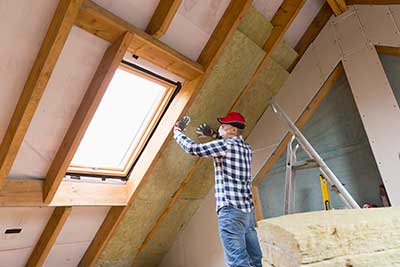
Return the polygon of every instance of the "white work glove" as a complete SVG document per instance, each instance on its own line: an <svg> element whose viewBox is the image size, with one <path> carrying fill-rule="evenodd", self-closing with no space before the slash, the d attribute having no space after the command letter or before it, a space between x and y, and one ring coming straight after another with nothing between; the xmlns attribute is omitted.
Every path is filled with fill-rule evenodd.
<svg viewBox="0 0 400 267"><path fill-rule="evenodd" d="M218 135L210 126L205 123L203 123L197 128L196 129L196 133L199 138L206 138L210 137L216 139Z"/></svg>

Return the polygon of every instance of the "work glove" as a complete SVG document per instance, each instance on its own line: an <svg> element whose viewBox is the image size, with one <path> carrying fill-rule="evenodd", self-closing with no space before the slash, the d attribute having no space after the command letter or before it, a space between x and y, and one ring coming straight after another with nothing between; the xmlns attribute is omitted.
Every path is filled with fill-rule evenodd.
<svg viewBox="0 0 400 267"><path fill-rule="evenodd" d="M177 121L175 125L175 129L176 129L182 132L183 131L184 131L190 122L191 120L189 116L184 116L183 118Z"/></svg>
<svg viewBox="0 0 400 267"><path fill-rule="evenodd" d="M199 138L205 138L210 137L216 139L218 134L208 125L206 123L202 123L197 129L196 127L196 133Z"/></svg>

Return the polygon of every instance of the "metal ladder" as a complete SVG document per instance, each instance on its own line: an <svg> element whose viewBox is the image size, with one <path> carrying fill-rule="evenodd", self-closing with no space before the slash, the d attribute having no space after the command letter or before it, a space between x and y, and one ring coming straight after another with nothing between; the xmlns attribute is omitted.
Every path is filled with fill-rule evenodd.
<svg viewBox="0 0 400 267"><path fill-rule="evenodd" d="M323 160L297 127L279 105L275 101L273 98L270 102L273 112L288 125L290 131L293 135L288 145L287 150L286 165L284 207L284 215L294 213L295 199L295 176L297 170L312 168L319 168L321 173L327 180L329 184L336 187L336 192L347 208L357 209L361 208L345 188L340 181ZM297 160L296 153L300 145L307 155L308 155L309 159L300 161ZM295 139L298 144L294 145Z"/></svg>

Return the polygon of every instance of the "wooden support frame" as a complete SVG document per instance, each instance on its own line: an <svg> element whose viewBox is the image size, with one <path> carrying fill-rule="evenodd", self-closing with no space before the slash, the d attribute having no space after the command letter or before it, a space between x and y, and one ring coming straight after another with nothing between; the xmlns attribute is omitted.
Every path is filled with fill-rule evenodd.
<svg viewBox="0 0 400 267"><path fill-rule="evenodd" d="M304 126L309 119L319 106L322 101L325 97L330 91L335 83L344 73L343 63L342 65L341 61L335 68L330 75L321 88L304 111L296 122L296 126L300 129ZM262 181L273 166L279 159L282 154L286 151L287 144L289 143L291 136L289 132L281 142L270 157L265 164L260 170L255 177L253 181L253 186L258 186Z"/></svg>
<svg viewBox="0 0 400 267"><path fill-rule="evenodd" d="M284 34L287 30L304 4L305 0L285 0L273 18L272 21L274 28L270 36L267 40L264 46L264 49L266 53L262 61L246 86L234 103L230 110L234 110L238 104L240 99L251 87L257 76L261 70L268 61L273 50L278 44L281 41ZM157 228L162 222L181 194L193 174L202 162L198 159L190 171L174 194L174 195L155 223L138 250L137 255L141 253L154 234ZM257 206L257 216L262 217L260 206Z"/></svg>
<svg viewBox="0 0 400 267"><path fill-rule="evenodd" d="M60 185L56 194L51 203L47 204L43 202L43 189L44 181L37 179L8 179L0 193L0 207L17 207L56 206L124 206L128 203L129 195L127 191L127 186L123 184L92 183L75 181L63 181Z"/></svg>
<svg viewBox="0 0 400 267"><path fill-rule="evenodd" d="M111 46L107 49L99 66L91 82L75 116L67 132L47 173L44 185L43 196L44 202L48 204L52 201L71 161L98 106L114 74L127 50L128 47L132 39L132 35L129 33L125 33Z"/></svg>
<svg viewBox="0 0 400 267"><path fill-rule="evenodd" d="M325 2L314 19L313 20L294 48L298 55L297 59L292 64L288 71L291 72L295 66L304 54L310 45L315 39L319 34L326 24L331 16L333 15L333 12L329 5Z"/></svg>
<svg viewBox="0 0 400 267"><path fill-rule="evenodd" d="M179 7L181 4L182 0L161 0L158 5L146 29L147 33L158 39L166 33L174 17L177 12Z"/></svg>
<svg viewBox="0 0 400 267"><path fill-rule="evenodd" d="M0 189L2 188L16 157L42 96L49 80L52 72L77 16L83 0L60 0L45 37L24 87L9 125L0 147Z"/></svg>
<svg viewBox="0 0 400 267"><path fill-rule="evenodd" d="M30 267L43 266L44 262L55 242L62 228L71 212L71 207L57 207L53 212L49 220L28 261L26 266Z"/></svg>
<svg viewBox="0 0 400 267"><path fill-rule="evenodd" d="M400 56L400 47L381 46L375 46L377 53L382 54L390 55L395 56Z"/></svg>
<svg viewBox="0 0 400 267"><path fill-rule="evenodd" d="M251 6L251 0L235 0L230 3L223 16L207 44L203 50L202 55L208 55L201 60L199 56L198 62L202 61L202 64L206 67L205 73L198 78L185 82L180 92L175 98L171 106L161 121L157 130L144 152L137 165L139 168L135 168L132 174L133 178L128 181L130 187L129 192L132 192L127 207L112 207L106 217L99 229L95 237L80 262L79 266L94 266L95 262L101 253L132 203L155 163L167 143L168 139L171 135L171 130L176 120L182 116L205 81L216 63L222 51L225 47L229 39L239 24L240 19Z"/></svg>
<svg viewBox="0 0 400 267"><path fill-rule="evenodd" d="M107 41L113 43L124 33L128 31L132 34L132 39L128 51L170 72L188 80L192 80L204 73L204 68L199 64L187 58L150 35L142 31L89 0L86 0L83 4L76 21L77 26Z"/></svg>
<svg viewBox="0 0 400 267"><path fill-rule="evenodd" d="M347 11L347 6L345 0L327 0L327 2L336 16L338 16Z"/></svg>

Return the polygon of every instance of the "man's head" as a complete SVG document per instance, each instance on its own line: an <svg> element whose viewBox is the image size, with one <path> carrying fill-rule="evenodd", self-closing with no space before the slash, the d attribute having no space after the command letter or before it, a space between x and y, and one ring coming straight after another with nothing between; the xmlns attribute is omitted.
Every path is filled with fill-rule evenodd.
<svg viewBox="0 0 400 267"><path fill-rule="evenodd" d="M218 118L217 120L221 123L221 125L219 129L219 135L224 138L230 138L235 136L242 135L243 132L246 125L246 122L244 116L237 112L229 112L228 115L222 118Z"/></svg>

